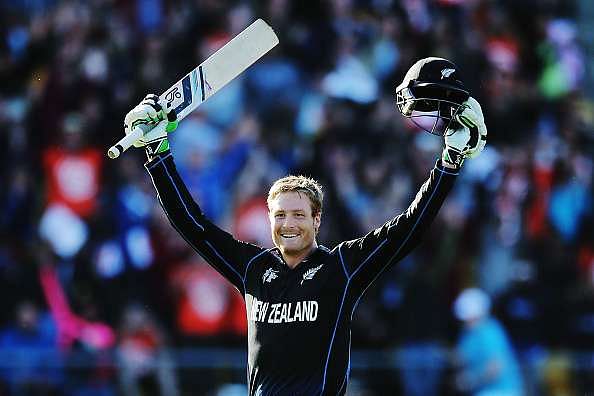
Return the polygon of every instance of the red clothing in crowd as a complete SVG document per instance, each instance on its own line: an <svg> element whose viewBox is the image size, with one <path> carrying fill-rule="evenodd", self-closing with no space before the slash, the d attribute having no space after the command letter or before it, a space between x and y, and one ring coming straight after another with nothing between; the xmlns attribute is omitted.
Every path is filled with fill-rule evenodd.
<svg viewBox="0 0 594 396"><path fill-rule="evenodd" d="M75 152L68 151L57 147L46 149L43 155L43 162L47 180L47 205L61 204L66 206L81 217L90 217L96 209L100 180L102 156L98 149L86 149Z"/></svg>
<svg viewBox="0 0 594 396"><path fill-rule="evenodd" d="M191 336L210 336L224 334L232 334L243 335L247 333L247 320L243 300L240 294L219 274L205 263L196 264L195 263L183 265L173 273L173 283L178 286L180 292L177 307L177 319L178 327L182 333Z"/></svg>

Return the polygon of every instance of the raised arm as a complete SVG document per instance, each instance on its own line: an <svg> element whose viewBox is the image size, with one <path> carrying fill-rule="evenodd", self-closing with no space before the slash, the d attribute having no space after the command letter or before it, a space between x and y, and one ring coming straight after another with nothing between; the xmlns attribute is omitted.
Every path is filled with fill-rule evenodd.
<svg viewBox="0 0 594 396"><path fill-rule="evenodd" d="M228 280L243 294L245 293L245 278L249 262L266 250L257 246L236 240L233 236L218 227L205 217L199 206L192 197L179 174L173 160L173 155L170 151L166 135L177 127L175 112L168 108L168 104L157 102L158 98L154 95L149 95L125 117L126 131L132 130L132 126L143 125L148 125L146 134L133 146L145 148L149 159L145 166L151 177L154 186L157 192L158 199L172 225L191 247ZM153 130L149 127L166 120L168 124L166 129Z"/></svg>
<svg viewBox="0 0 594 396"><path fill-rule="evenodd" d="M428 179L421 187L412 203L407 210L361 238L342 243L338 246L339 254L345 275L353 288L361 293L385 270L403 258L417 245L437 214L453 185L464 159L478 155L485 145L487 131L480 106L476 100L470 98L465 104L463 110L457 118L458 122L454 128L445 134L445 147L442 154L442 159L437 162Z"/></svg>

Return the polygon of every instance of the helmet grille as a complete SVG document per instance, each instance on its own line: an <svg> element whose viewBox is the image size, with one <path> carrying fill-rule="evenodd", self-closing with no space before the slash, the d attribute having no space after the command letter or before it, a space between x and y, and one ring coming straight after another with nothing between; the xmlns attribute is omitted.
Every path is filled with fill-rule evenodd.
<svg viewBox="0 0 594 396"><path fill-rule="evenodd" d="M462 103L468 98L468 92L457 89L448 87L438 84L429 84L431 83L413 86L409 88L403 88L397 91L397 106L400 113L404 116L408 118L421 129L433 134L443 136L451 125L456 122L455 117L462 107Z"/></svg>

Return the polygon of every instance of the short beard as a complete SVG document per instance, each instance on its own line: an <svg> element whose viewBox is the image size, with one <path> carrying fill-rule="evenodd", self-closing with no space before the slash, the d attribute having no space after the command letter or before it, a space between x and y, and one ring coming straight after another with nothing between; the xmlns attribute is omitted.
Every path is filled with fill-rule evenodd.
<svg viewBox="0 0 594 396"><path fill-rule="evenodd" d="M298 249L289 247L285 246L287 245L278 244L277 246L281 251L284 254L288 256L298 256L304 253L304 252L308 252L311 251L316 242L315 237L309 244Z"/></svg>

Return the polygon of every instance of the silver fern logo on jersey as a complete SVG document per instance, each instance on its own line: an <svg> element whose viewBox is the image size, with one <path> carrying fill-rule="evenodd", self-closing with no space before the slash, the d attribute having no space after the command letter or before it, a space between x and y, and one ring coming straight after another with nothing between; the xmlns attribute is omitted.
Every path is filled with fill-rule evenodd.
<svg viewBox="0 0 594 396"><path fill-rule="evenodd" d="M314 277L318 270L320 270L323 265L324 264L322 264L317 267L313 268L312 268L308 270L303 274L303 278L301 282L300 281L301 286L305 280L310 280Z"/></svg>
<svg viewBox="0 0 594 396"><path fill-rule="evenodd" d="M443 69L441 72L442 79L450 77L455 71L455 69L451 68L445 68L447 69Z"/></svg>
<svg viewBox="0 0 594 396"><path fill-rule="evenodd" d="M262 278L263 283L267 283L265 282L271 283L271 281L277 278L278 278L278 271L271 269L273 268L268 268L265 272Z"/></svg>

